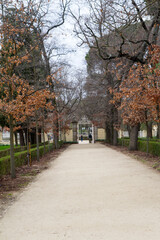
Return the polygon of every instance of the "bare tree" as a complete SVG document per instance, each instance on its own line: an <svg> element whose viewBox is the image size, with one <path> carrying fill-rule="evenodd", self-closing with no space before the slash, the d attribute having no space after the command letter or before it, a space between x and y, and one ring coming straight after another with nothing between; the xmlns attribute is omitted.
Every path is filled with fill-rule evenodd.
<svg viewBox="0 0 160 240"><path fill-rule="evenodd" d="M152 47L153 44L159 43L159 34L160 12L160 1L156 0L150 1L139 0L137 1L133 0L125 1L119 0L110 1L100 0L86 0L86 4L88 4L88 10L87 14L82 15L79 9L79 15L77 15L72 12L72 15L76 22L75 28L75 32L80 40L80 45L87 44L91 49L95 49L99 57L105 61L106 65L117 59L125 59L129 62L128 67L136 63L144 64L146 61L148 53L148 47ZM130 142L133 150L135 146L135 136L137 139L137 132L135 135L135 131L138 132L138 126L133 126L133 131L131 131L131 140ZM125 73L122 74L127 74L127 68Z"/></svg>
<svg viewBox="0 0 160 240"><path fill-rule="evenodd" d="M72 15L76 21L75 31L77 35L81 40L81 44L88 44L90 48L97 48L100 56L104 60L109 60L114 59L118 57L124 57L131 60L135 62L145 63L145 57L148 46L152 45L157 43L158 39L158 35L159 29L157 25L160 21L160 2L158 1L147 1L147 3L142 0L137 1L133 0L126 1L122 0L118 1L116 0L112 1L96 0L85 0L89 7L89 14L87 14L87 17L79 15L78 17L72 13ZM152 5L154 6L155 2L158 10L150 15L148 9L151 9ZM141 34L136 35L140 29Z"/></svg>

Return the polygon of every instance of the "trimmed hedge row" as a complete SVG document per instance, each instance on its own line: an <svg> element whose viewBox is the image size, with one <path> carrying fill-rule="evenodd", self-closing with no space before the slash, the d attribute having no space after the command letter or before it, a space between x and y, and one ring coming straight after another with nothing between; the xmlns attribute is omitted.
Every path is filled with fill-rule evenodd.
<svg viewBox="0 0 160 240"><path fill-rule="evenodd" d="M148 138L150 139L144 138L146 137L140 138L138 136L138 140L144 141L148 141L148 140L152 142L160 142L160 139L154 138ZM129 141L129 137L124 137L120 139L126 139L124 140L128 139Z"/></svg>
<svg viewBox="0 0 160 240"><path fill-rule="evenodd" d="M0 158L2 158L2 157L10 155L10 148L3 150L0 151ZM15 146L14 151L15 153L27 150L27 146L23 146L19 147L20 146L16 147ZM30 148L35 148L36 146L36 144L34 144L30 146L32 147ZM40 143L40 146L44 145L42 144L44 143ZM48 144L48 142L45 143Z"/></svg>
<svg viewBox="0 0 160 240"><path fill-rule="evenodd" d="M5 157L3 156L8 156L10 153L10 148L3 150L0 151L0 158ZM22 151L26 150L25 146L23 147L19 148L21 147L15 147L14 150L16 152Z"/></svg>
<svg viewBox="0 0 160 240"><path fill-rule="evenodd" d="M9 156L5 156L1 158L0 159L0 178L3 175L11 173L10 172L10 156L8 155ZM15 157L15 166L18 167L19 167L28 163L27 152L27 150L24 151L15 153L14 155ZM39 147L40 157L44 155L46 153L53 149L53 144L48 144L50 145L46 145L45 152L44 154L44 146L41 146ZM32 148L31 151L31 157L32 161L36 159L37 157L37 148ZM61 140L59 143L59 147L60 147L64 144L63 143Z"/></svg>
<svg viewBox="0 0 160 240"><path fill-rule="evenodd" d="M149 141L148 144L148 153L149 153L155 156L160 156L160 142L154 141ZM147 152L147 141L142 140L138 140L138 150L143 152ZM127 139L118 139L118 145L122 145L128 147L129 145L129 141L131 140Z"/></svg>
<svg viewBox="0 0 160 240"><path fill-rule="evenodd" d="M119 139L118 140L118 145L123 145L121 146L129 147L129 143L131 141L127 138L128 139L125 138L121 139L123 138Z"/></svg>
<svg viewBox="0 0 160 240"><path fill-rule="evenodd" d="M149 140L149 141L154 142L160 142L160 139L154 138L149 138ZM148 139L146 138L138 138L138 140L147 141Z"/></svg>
<svg viewBox="0 0 160 240"><path fill-rule="evenodd" d="M5 150L11 147L9 146L11 145L6 145L0 144L0 151Z"/></svg>

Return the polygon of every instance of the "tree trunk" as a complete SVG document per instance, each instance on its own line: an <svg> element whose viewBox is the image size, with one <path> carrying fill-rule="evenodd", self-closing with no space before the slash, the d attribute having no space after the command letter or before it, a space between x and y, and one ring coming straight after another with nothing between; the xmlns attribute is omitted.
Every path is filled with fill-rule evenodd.
<svg viewBox="0 0 160 240"><path fill-rule="evenodd" d="M15 145L18 146L18 142L17 131L14 133L15 139Z"/></svg>
<svg viewBox="0 0 160 240"><path fill-rule="evenodd" d="M42 139L41 134L42 131L40 127L38 130L39 135L38 133L39 140L39 144L42 143Z"/></svg>
<svg viewBox="0 0 160 240"><path fill-rule="evenodd" d="M54 141L55 149L58 149L59 147L59 126L58 119L58 115L56 112L57 117L56 115L56 121L55 119L56 123L55 126L55 130L53 134L54 137Z"/></svg>
<svg viewBox="0 0 160 240"><path fill-rule="evenodd" d="M131 127L128 125L127 126L127 130L129 135L129 139L130 137Z"/></svg>
<svg viewBox="0 0 160 240"><path fill-rule="evenodd" d="M152 122L150 122L146 124L147 128L147 138L152 138Z"/></svg>
<svg viewBox="0 0 160 240"><path fill-rule="evenodd" d="M110 123L106 123L105 132L106 130L106 142L110 144L112 144L112 130L110 125L108 124Z"/></svg>
<svg viewBox="0 0 160 240"><path fill-rule="evenodd" d="M36 144L36 129L32 129L32 132L30 132L31 144Z"/></svg>
<svg viewBox="0 0 160 240"><path fill-rule="evenodd" d="M131 129L130 133L130 137L129 150L133 151L134 150L138 150L138 137L139 125L135 125L137 126L132 126Z"/></svg>
<svg viewBox="0 0 160 240"><path fill-rule="evenodd" d="M11 179L16 178L15 166L14 153L14 139L13 134L14 136L13 131L13 116L10 115L10 125L9 123L10 127L10 160L11 172L11 176L13 178Z"/></svg>
<svg viewBox="0 0 160 240"><path fill-rule="evenodd" d="M29 145L29 121L27 118L27 133L26 137L27 143L27 152L28 166L30 163L30 158Z"/></svg>
<svg viewBox="0 0 160 240"><path fill-rule="evenodd" d="M49 134L48 137L48 150L50 153L50 143Z"/></svg>
<svg viewBox="0 0 160 240"><path fill-rule="evenodd" d="M58 149L59 145L58 147L58 137L57 132L58 131L54 132L53 137L54 135L54 143L55 149Z"/></svg>
<svg viewBox="0 0 160 240"><path fill-rule="evenodd" d="M116 146L118 145L118 132L115 128L113 131L113 145Z"/></svg>
<svg viewBox="0 0 160 240"><path fill-rule="evenodd" d="M114 106L114 116L113 129L113 145L116 146L118 145L118 132L114 127L114 126L118 124L118 111Z"/></svg>
<svg viewBox="0 0 160 240"><path fill-rule="evenodd" d="M37 161L39 161L39 131L38 126L37 113L36 115L36 138L37 152Z"/></svg>
<svg viewBox="0 0 160 240"><path fill-rule="evenodd" d="M23 131L22 129L17 132L19 132L20 140L20 146L25 146L24 136Z"/></svg>
<svg viewBox="0 0 160 240"><path fill-rule="evenodd" d="M158 123L157 134L157 138L160 139L160 123Z"/></svg>
<svg viewBox="0 0 160 240"><path fill-rule="evenodd" d="M43 142L44 150L44 154L46 152L45 139L44 124L44 121L43 124L43 130L42 128L43 134Z"/></svg>

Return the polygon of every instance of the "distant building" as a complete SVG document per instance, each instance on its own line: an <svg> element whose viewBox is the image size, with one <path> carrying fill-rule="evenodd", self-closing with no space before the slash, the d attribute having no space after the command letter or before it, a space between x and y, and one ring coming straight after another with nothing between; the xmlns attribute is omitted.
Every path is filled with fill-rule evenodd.
<svg viewBox="0 0 160 240"><path fill-rule="evenodd" d="M106 136L105 135L105 129L94 126L94 124L85 116L84 116L78 121L74 120L70 125L68 130L66 132L62 131L60 135L61 137L60 141L61 140L62 140L66 142L79 142L81 139L81 137L82 135L84 140L89 140L89 134L93 135L92 136L92 141L93 143L98 140L105 140Z"/></svg>

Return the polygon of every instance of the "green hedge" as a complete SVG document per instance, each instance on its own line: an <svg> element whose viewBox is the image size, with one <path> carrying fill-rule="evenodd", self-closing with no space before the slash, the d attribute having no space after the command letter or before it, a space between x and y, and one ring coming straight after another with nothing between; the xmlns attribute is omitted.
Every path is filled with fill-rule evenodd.
<svg viewBox="0 0 160 240"><path fill-rule="evenodd" d="M60 147L65 143L62 141L63 140L59 141L58 146Z"/></svg>
<svg viewBox="0 0 160 240"><path fill-rule="evenodd" d="M149 141L148 146L148 153L149 153L155 156L160 156L160 142ZM142 141L138 141L138 150L145 152L147 152L147 142Z"/></svg>
<svg viewBox="0 0 160 240"><path fill-rule="evenodd" d="M0 151L5 150L10 148L10 145L1 145L0 143Z"/></svg>
<svg viewBox="0 0 160 240"><path fill-rule="evenodd" d="M0 158L2 158L2 157L10 155L10 148L3 150L0 151ZM15 153L20 152L27 150L27 146L20 146L22 147L19 146L17 147L15 147L14 150ZM36 144L34 144L30 146L32 147L30 148L35 148L36 146ZM44 143L40 143L40 146L44 145L42 144ZM48 142L45 143L48 144Z"/></svg>
<svg viewBox="0 0 160 240"><path fill-rule="evenodd" d="M118 145L121 145L127 147L129 146L129 141L131 141L127 138L122 138L124 139L120 138L122 139L118 139Z"/></svg>
<svg viewBox="0 0 160 240"><path fill-rule="evenodd" d="M154 142L160 142L160 139L154 138L149 138L149 140L149 141ZM138 140L147 141L148 139L146 138L138 138Z"/></svg>
<svg viewBox="0 0 160 240"><path fill-rule="evenodd" d="M5 156L0 158L0 176L11 173L10 172L10 156ZM14 155L15 157L15 166L18 167L19 167L23 165L27 164L28 161L27 156L27 150L24 151L15 153ZM36 159L37 157L37 148L32 148L31 151L31 157L32 161ZM44 155L44 146L40 146L39 149L40 153L40 157ZM45 153L49 152L51 149L51 145L54 146L52 145L54 144L50 144L50 146L48 145L46 145ZM63 143L61 141L60 145L61 147Z"/></svg>
<svg viewBox="0 0 160 240"><path fill-rule="evenodd" d="M8 149L0 151L0 158L6 156L10 155L10 148L8 148ZM25 146L21 146L23 147L15 147L14 150L15 153L18 152L24 151L28 148ZM35 147L35 146L34 145L34 147Z"/></svg>
<svg viewBox="0 0 160 240"><path fill-rule="evenodd" d="M148 146L148 153L149 153L155 156L160 156L160 142L154 141L149 141ZM143 152L147 152L147 141L142 140L138 140L138 150ZM128 147L129 145L129 139L118 139L118 145L122 145Z"/></svg>

